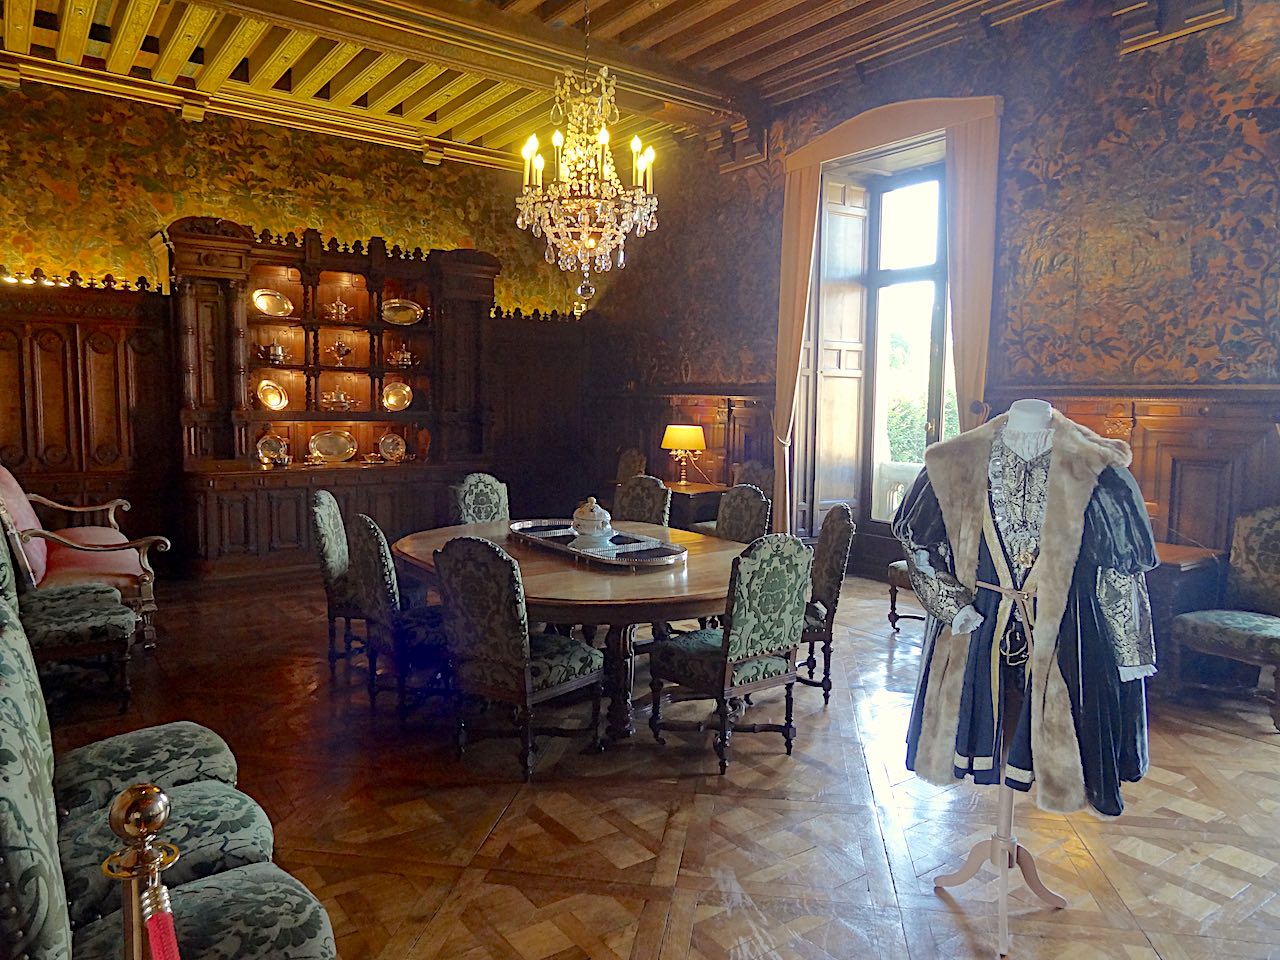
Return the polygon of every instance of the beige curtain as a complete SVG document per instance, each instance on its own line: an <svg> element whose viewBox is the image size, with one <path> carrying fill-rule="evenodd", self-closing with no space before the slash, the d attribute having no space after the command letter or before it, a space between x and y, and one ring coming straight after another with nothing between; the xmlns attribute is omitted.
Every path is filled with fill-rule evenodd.
<svg viewBox="0 0 1280 960"><path fill-rule="evenodd" d="M996 228L996 198L999 157L999 116L995 113L946 127L946 194L948 225L948 275L959 422L962 432L983 424L987 414L984 398L992 302Z"/></svg>
<svg viewBox="0 0 1280 960"><path fill-rule="evenodd" d="M948 234L953 288L959 271L967 273L963 289L968 299L960 305L952 294L953 333L957 368L980 357L981 371L966 370L964 382L968 394L958 390L962 419L974 398L981 400L989 323L994 242L995 160L998 153L998 119L1002 105L999 97L913 100L881 106L850 119L789 154L786 161L775 401L775 474L773 530L787 533L791 524L790 450L804 327L809 304L811 274L820 201L822 164L867 150L906 142L940 131L948 132L948 187L951 183L951 129L978 124L973 131L955 139L955 150L970 151L981 145L980 157L962 162L956 173L966 178L988 153L992 160L987 195L965 183L966 205L951 215ZM985 258L968 258L963 244L981 233L983 209L991 230ZM956 234L957 223L968 233ZM985 302L978 294L985 284ZM968 272L978 263L979 273Z"/></svg>

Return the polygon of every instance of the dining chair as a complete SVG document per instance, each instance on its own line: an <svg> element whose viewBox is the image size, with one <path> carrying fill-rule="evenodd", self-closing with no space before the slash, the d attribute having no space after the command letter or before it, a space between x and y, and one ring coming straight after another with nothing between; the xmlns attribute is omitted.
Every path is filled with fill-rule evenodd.
<svg viewBox="0 0 1280 960"><path fill-rule="evenodd" d="M665 526L669 526L671 491L660 478L641 474L629 478L621 484L615 499L612 515L613 521L627 521L642 522Z"/></svg>
<svg viewBox="0 0 1280 960"><path fill-rule="evenodd" d="M647 464L647 458L644 452L635 447L630 447L620 450L615 479L617 483L621 483L633 476L644 474Z"/></svg>
<svg viewBox="0 0 1280 960"><path fill-rule="evenodd" d="M364 514L357 514L348 532L350 570L356 601L365 618L368 667L368 694L372 710L379 690L377 667L380 656L390 656L395 674L398 709L402 722L408 712L407 683L410 675L417 672L427 674L431 680L424 692L444 694L448 691L449 668L441 605L410 606L402 596L392 555L384 534L376 522Z"/></svg>
<svg viewBox="0 0 1280 960"><path fill-rule="evenodd" d="M331 676L335 673L337 660L351 658L354 645L359 652L359 642L352 632L352 621L366 619L357 602L354 582L351 573L346 529L337 500L329 490L319 489L313 493L311 516L317 551L321 567L326 597L328 626L328 657ZM343 620L343 650L338 651L336 641L336 621Z"/></svg>
<svg viewBox="0 0 1280 960"><path fill-rule="evenodd" d="M733 474L733 483L754 485L772 496L775 475L773 468L758 460L748 460L736 465Z"/></svg>
<svg viewBox="0 0 1280 960"><path fill-rule="evenodd" d="M461 524L506 521L510 519L508 492L506 484L489 474L476 472L468 475L458 484L449 487L449 505L451 522Z"/></svg>
<svg viewBox="0 0 1280 960"><path fill-rule="evenodd" d="M704 521L693 524L691 528L694 532L715 536L721 539L749 543L768 532L771 503L763 490L751 484L739 484L732 487L721 496L715 521Z"/></svg>
<svg viewBox="0 0 1280 960"><path fill-rule="evenodd" d="M1235 521L1228 563L1225 608L1181 613L1171 620L1169 670L1174 690L1180 694L1193 684L1182 677L1182 651L1189 649L1259 666L1275 668L1274 691L1271 695L1273 724L1280 732L1280 506L1272 506L1239 516ZM1223 688L1223 692L1239 692L1235 690Z"/></svg>
<svg viewBox="0 0 1280 960"><path fill-rule="evenodd" d="M481 729L478 736L519 736L519 758L525 782L532 777L535 735L570 736L590 731L594 748L600 746L599 725L604 676L602 652L575 638L551 633L530 632L519 564L498 545L475 536L450 539L434 556L443 599L454 690L457 698L456 749L461 759L468 739L464 707L467 696L510 704L516 711L516 730ZM534 707L582 688L591 688L593 713L588 727L534 727Z"/></svg>
<svg viewBox="0 0 1280 960"><path fill-rule="evenodd" d="M796 679L796 653L801 640L813 552L797 538L787 534L770 534L753 541L733 562L725 615L720 629L699 629L649 646L652 704L649 725L658 743L664 743L663 729L704 731L707 722L664 720L660 712L664 700L715 699L718 724L715 745L721 775L727 771L730 740L733 732L781 732L789 756L796 732L793 720L793 686ZM785 723L737 724L730 701L744 701L754 693L779 686L785 686ZM684 688L675 699L663 690L667 682Z"/></svg>
<svg viewBox="0 0 1280 960"><path fill-rule="evenodd" d="M815 548L811 576L811 595L805 610L802 642L808 643L808 656L802 666L807 669L807 676L797 676L797 680L804 685L823 688L824 705L829 703L831 688L831 659L835 616L856 527L848 504L838 503L828 511L823 521ZM815 677L816 665L815 646L820 642L824 668L821 679Z"/></svg>

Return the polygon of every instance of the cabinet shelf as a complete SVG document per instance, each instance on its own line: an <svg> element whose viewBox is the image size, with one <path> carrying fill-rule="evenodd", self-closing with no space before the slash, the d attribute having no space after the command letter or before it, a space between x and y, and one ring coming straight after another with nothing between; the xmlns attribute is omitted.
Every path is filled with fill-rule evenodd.
<svg viewBox="0 0 1280 960"><path fill-rule="evenodd" d="M254 315L247 318L248 325L253 326L301 327L306 325L305 321L300 317L293 316L276 318L263 315Z"/></svg>
<svg viewBox="0 0 1280 960"><path fill-rule="evenodd" d="M246 422L263 422L312 421L335 422L343 421L362 422L391 422L404 423L425 422L434 418L433 412L428 410L380 411L286 410L282 411L252 410L243 415Z"/></svg>

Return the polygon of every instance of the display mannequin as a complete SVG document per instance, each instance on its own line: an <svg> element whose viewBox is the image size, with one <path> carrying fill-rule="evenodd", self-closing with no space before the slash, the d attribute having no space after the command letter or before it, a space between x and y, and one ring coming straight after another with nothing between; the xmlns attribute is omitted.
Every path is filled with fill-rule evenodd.
<svg viewBox="0 0 1280 960"><path fill-rule="evenodd" d="M926 451L926 465L894 518L894 531L906 549L914 588L928 611L924 651L908 737L907 766L924 779L943 785L970 776L978 784L1002 785L1000 822L993 840L975 847L969 864L955 874L938 878L939 886L963 881L975 874L989 855L1001 875L1000 948L1007 951L1007 874L1015 863L1040 898L1058 907L1066 902L1040 885L1030 856L1012 837L1013 791L1036 789L1036 804L1049 811L1070 812L1088 807L1102 816L1117 816L1123 808L1119 782L1138 780L1147 769L1144 677L1155 671L1144 571L1155 566L1154 544L1144 502L1127 468L1131 457L1127 444L1101 437L1060 415L1044 400L1019 400L1003 416Z"/></svg>

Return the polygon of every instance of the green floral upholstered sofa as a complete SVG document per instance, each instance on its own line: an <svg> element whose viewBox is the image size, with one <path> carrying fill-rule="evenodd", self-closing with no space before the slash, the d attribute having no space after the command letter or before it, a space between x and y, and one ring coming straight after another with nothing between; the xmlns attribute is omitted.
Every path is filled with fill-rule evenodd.
<svg viewBox="0 0 1280 960"><path fill-rule="evenodd" d="M227 745L214 732L191 722L177 722L135 731L68 752L55 761L47 713L30 645L12 603L0 596L0 955L26 960L119 960L124 946L119 886L102 874L102 860L122 845L109 828L107 809L115 795L134 782L156 782L171 797L172 815L160 838L178 845L181 859L162 875L170 891L182 960L319 960L337 957L329 919L322 905L303 885L272 863L273 832L265 813L251 798L235 789L236 762Z"/></svg>

